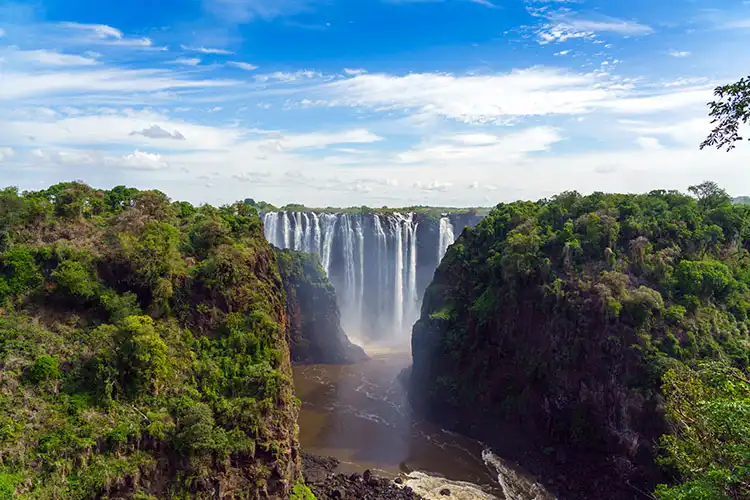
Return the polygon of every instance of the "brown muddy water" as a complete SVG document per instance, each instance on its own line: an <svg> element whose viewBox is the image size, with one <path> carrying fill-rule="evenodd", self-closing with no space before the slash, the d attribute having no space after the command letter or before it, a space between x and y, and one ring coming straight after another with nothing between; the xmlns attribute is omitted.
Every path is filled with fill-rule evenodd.
<svg viewBox="0 0 750 500"><path fill-rule="evenodd" d="M427 498L441 498L440 491L445 488L451 489L451 498L462 500L492 499L525 500L546 500L554 498L525 473L495 455L481 443L447 431L413 417L404 388L397 375L411 363L409 352L379 351L370 347L367 352L374 358L361 364L345 366L320 365L298 366L293 369L297 396L303 401L299 420L301 446L308 453L335 457L341 461L340 471L346 473L370 469L383 476L390 477L402 476L416 492Z"/></svg>

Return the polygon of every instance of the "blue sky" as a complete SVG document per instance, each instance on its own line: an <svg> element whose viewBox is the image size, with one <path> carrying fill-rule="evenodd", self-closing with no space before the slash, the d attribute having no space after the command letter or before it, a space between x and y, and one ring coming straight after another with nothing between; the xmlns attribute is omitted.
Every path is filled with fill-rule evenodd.
<svg viewBox="0 0 750 500"><path fill-rule="evenodd" d="M681 189L706 179L716 180L734 194L750 194L750 144L729 153L697 150L710 125L705 106L716 86L749 73L750 2L739 0L576 0L160 0L142 1L51 0L0 4L0 170L5 183L32 190L63 180L80 179L102 188L121 184L160 188L175 199L219 203L250 197L278 203L301 202L311 205L484 205L522 198L539 198L565 190L642 191L658 188Z"/></svg>

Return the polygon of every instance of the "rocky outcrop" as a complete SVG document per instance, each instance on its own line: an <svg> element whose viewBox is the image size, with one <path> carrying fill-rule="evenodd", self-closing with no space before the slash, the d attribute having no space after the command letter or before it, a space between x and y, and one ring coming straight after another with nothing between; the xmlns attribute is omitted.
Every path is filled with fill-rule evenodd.
<svg viewBox="0 0 750 500"><path fill-rule="evenodd" d="M411 490L408 486L400 486L388 479L375 477L368 469L362 474L343 475L334 472L339 463L335 458L327 457L319 457L303 453L303 474L305 481L318 500L418 500L422 498Z"/></svg>
<svg viewBox="0 0 750 500"><path fill-rule="evenodd" d="M287 297L286 308L288 341L291 347L291 359L294 364L348 364L360 362L369 359L363 349L351 342L341 327L340 314L337 304L335 291L315 255L289 250L277 250L277 261Z"/></svg>

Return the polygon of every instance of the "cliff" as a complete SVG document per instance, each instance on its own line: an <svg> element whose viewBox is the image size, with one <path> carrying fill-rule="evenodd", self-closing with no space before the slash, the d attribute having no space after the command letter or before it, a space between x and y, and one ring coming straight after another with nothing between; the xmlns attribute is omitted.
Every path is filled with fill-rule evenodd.
<svg viewBox="0 0 750 500"><path fill-rule="evenodd" d="M501 204L474 229L467 229L449 250L426 293L421 316L413 330L410 396L415 409L435 421L483 440L507 456L517 459L563 498L639 498L665 478L654 463L658 438L668 430L661 387L663 374L705 359L717 359L746 371L750 351L748 309L747 231L750 214L746 208L731 205L725 196L696 200L673 192L655 192L648 195L614 195L565 193L550 200Z"/></svg>
<svg viewBox="0 0 750 500"><path fill-rule="evenodd" d="M273 250L263 237L262 224L255 210L241 204L218 208L170 202L162 193L124 188L100 191L79 183L63 183L43 191L20 194L12 187L0 192L0 297L3 313L0 324L0 497L36 498L287 498L301 480L289 348L286 338L286 301Z"/></svg>
<svg viewBox="0 0 750 500"><path fill-rule="evenodd" d="M286 309L288 326L287 331L290 347L292 363L303 364L321 363L326 364L347 364L360 362L368 359L363 349L351 343L341 326L340 314L333 285L328 281L317 256L289 250L276 250L277 262L287 298Z"/></svg>

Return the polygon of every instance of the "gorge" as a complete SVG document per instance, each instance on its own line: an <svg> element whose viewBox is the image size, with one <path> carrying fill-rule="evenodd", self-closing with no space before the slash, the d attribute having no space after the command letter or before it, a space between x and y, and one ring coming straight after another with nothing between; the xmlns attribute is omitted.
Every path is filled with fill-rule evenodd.
<svg viewBox="0 0 750 500"><path fill-rule="evenodd" d="M661 191L640 195L563 193L551 199L501 204L484 216L472 211L415 210L268 211L261 215L246 202L216 207L171 201L164 193L119 186L107 191L70 181L39 191L2 190L0 201L0 498L274 498L312 500L311 488L323 498L443 498L529 500L657 497L661 500L748 499L750 440L750 258L750 205L733 205L724 191L712 185L696 187L699 197ZM368 353L349 341L337 304ZM303 462L330 464L303 477ZM407 327L418 313L411 337Z"/></svg>
<svg viewBox="0 0 750 500"><path fill-rule="evenodd" d="M482 216L477 210L432 209L419 211L401 210L350 210L336 212L324 211L273 211L262 214L266 238L273 246L317 255L338 296L344 329L350 336L363 340L407 344L411 329L419 314L423 294L448 247L465 226L475 226Z"/></svg>

